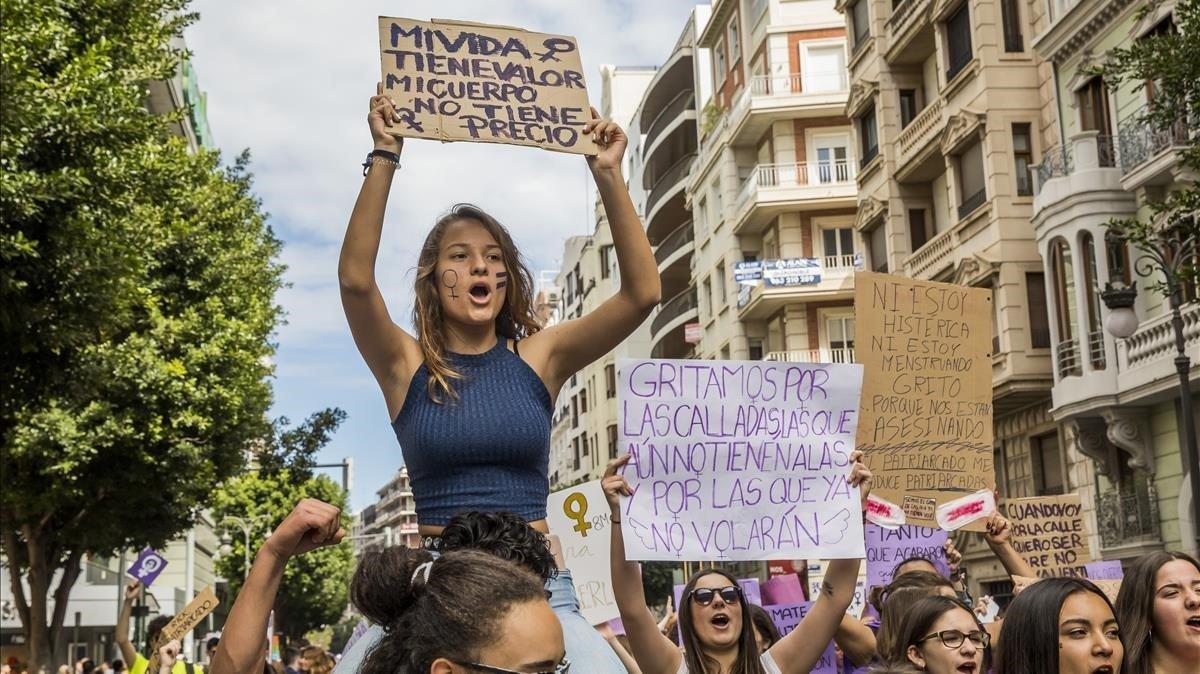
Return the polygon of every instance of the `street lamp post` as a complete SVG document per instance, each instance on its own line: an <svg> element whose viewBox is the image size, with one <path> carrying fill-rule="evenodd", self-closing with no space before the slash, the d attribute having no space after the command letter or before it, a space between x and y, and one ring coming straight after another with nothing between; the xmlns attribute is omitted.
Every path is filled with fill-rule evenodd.
<svg viewBox="0 0 1200 674"><path fill-rule="evenodd" d="M1138 245L1141 254L1133 265L1133 270L1143 279L1161 273L1169 302L1176 349L1174 361L1179 380L1179 389L1182 442L1181 446L1188 469L1191 492L1193 537L1196 549L1200 551L1200 452L1197 445L1196 428L1189 377L1192 362L1187 354L1182 314L1184 270L1198 263L1197 248L1200 244L1200 234L1192 233L1178 237L1163 233L1151 239L1150 245ZM1136 297L1136 283L1126 287L1118 278L1117 283L1108 283L1101 297L1111 312L1105 323L1106 329L1117 338L1129 338L1138 329L1138 320L1133 308ZM1125 246L1125 237L1116 230L1110 230L1106 237L1121 246Z"/></svg>
<svg viewBox="0 0 1200 674"><path fill-rule="evenodd" d="M264 515L247 518L242 518L234 516L226 516L220 523L223 527L231 523L240 529L244 535L244 580L248 575L250 564L250 534L263 522L269 520L269 516ZM229 536L225 534L221 539L222 544L218 551L224 556L232 552Z"/></svg>

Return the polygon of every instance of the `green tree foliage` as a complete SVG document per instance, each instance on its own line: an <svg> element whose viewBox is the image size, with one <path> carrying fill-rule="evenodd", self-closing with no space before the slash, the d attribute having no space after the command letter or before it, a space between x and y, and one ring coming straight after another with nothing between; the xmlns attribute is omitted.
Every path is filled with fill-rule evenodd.
<svg viewBox="0 0 1200 674"><path fill-rule="evenodd" d="M291 641L312 630L337 622L347 607L349 583L352 571L352 546L349 541L340 545L322 548L292 559L287 565L275 604L275 629ZM266 527L282 521L301 498L315 498L342 508L343 526L350 532L352 521L347 511L346 492L325 474L303 479L297 478L288 467L272 473L249 472L231 481L216 493L213 503L213 520L219 524L227 517L234 516L249 522L256 520L263 523L250 533L251 559L266 538ZM231 593L236 594L240 589L245 573L245 544L242 529L229 527L231 554L223 555L217 562L217 572L229 580Z"/></svg>
<svg viewBox="0 0 1200 674"><path fill-rule="evenodd" d="M216 485L241 468L243 449L269 435L271 335L281 314L274 300L283 268L275 262L279 247L252 192L245 157L223 169L215 152L193 150L168 131L183 115L153 115L147 110L148 83L172 77L182 55L169 45L190 19L183 0L0 0L5 28L0 33L0 267L0 434L4 495L0 503L0 540L13 580L11 591L28 639L34 669L45 663L60 633L69 595L84 555L163 543L191 525L198 507ZM50 587L56 571L63 573L57 587Z"/></svg>
<svg viewBox="0 0 1200 674"><path fill-rule="evenodd" d="M1161 27L1143 37L1108 52L1105 64L1098 69L1111 88L1140 92L1152 87L1152 95L1139 120L1161 134L1170 135L1174 140L1185 139L1178 156L1184 173L1192 178L1181 180L1163 194L1148 193L1144 211L1139 218L1115 219L1108 225L1133 245L1135 259L1141 251L1167 251L1168 264L1174 255L1180 280L1200 281L1200 272L1195 256L1189 262L1180 256L1179 245L1200 233L1200 191L1194 179L1200 170L1200 83L1200 0L1182 0L1176 4L1173 14L1174 28ZM1167 295L1178 288L1177 284L1165 284L1160 277L1150 281L1150 288ZM1154 1L1141 8L1139 16L1144 17L1162 3Z"/></svg>

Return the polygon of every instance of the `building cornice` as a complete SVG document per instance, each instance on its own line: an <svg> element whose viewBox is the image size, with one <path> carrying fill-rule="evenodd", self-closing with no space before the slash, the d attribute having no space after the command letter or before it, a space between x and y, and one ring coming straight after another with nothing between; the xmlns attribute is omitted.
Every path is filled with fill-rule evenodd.
<svg viewBox="0 0 1200 674"><path fill-rule="evenodd" d="M1044 32L1034 38L1032 43L1035 51L1057 65L1062 65L1085 47L1120 15L1134 4L1134 0L1080 0Z"/></svg>

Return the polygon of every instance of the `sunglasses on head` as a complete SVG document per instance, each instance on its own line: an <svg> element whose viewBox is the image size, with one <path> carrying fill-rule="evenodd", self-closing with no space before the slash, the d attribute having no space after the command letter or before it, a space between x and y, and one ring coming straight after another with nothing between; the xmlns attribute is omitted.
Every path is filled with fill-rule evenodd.
<svg viewBox="0 0 1200 674"><path fill-rule="evenodd" d="M526 673L515 670L507 669L478 663L468 662L459 662L455 661L454 664L479 672L484 672L488 674L569 674L571 663L568 659L564 658L556 665L554 670L534 673Z"/></svg>
<svg viewBox="0 0 1200 674"><path fill-rule="evenodd" d="M692 591L690 597L697 604L701 606L706 606L710 605L718 594L726 604L738 604L741 591L738 586L728 586L720 588L697 588Z"/></svg>

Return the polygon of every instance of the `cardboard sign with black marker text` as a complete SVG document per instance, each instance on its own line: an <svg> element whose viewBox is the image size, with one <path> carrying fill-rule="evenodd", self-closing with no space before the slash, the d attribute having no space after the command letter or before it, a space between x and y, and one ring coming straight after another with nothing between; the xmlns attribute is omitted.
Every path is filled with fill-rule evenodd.
<svg viewBox="0 0 1200 674"><path fill-rule="evenodd" d="M874 475L872 498L902 514L901 520L889 523L981 531L994 504L992 377L992 298L989 290L869 272L855 273L855 359L865 367L856 444Z"/></svg>
<svg viewBox="0 0 1200 674"><path fill-rule="evenodd" d="M401 121L392 128L398 136L450 141L486 142L534 146L568 153L597 154L596 144L583 130L591 115L579 50L574 37L529 32L519 28L441 19L422 21L404 18L379 17L383 93L394 101Z"/></svg>

